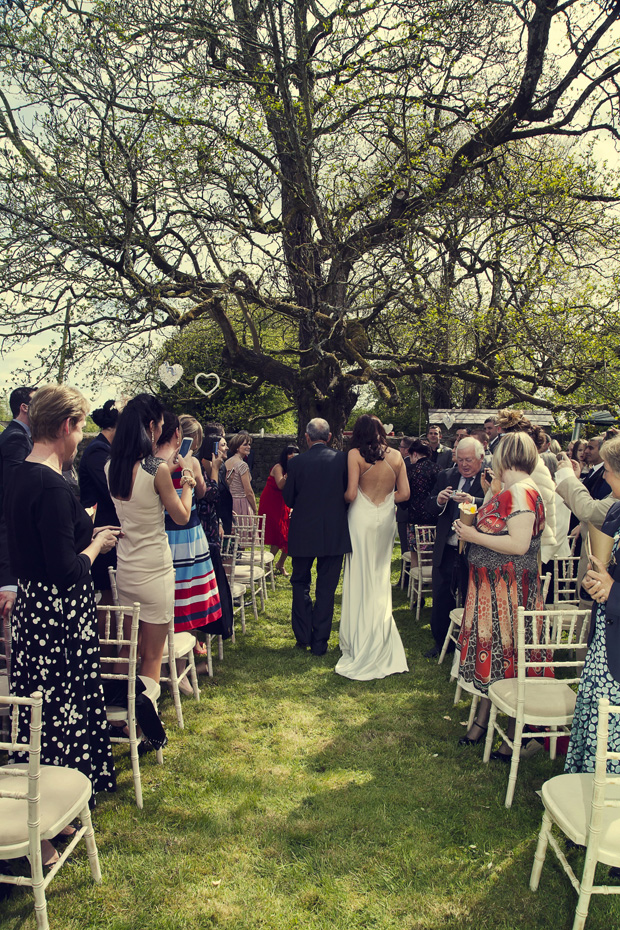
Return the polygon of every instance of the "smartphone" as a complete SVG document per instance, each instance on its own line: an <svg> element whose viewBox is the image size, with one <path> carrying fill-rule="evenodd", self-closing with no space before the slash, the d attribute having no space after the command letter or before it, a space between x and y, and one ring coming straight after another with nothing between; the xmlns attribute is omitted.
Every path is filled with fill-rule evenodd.
<svg viewBox="0 0 620 930"><path fill-rule="evenodd" d="M219 439L213 441L213 446L212 455L217 456L219 452Z"/></svg>
<svg viewBox="0 0 620 930"><path fill-rule="evenodd" d="M189 452L193 441L191 437L185 437L182 441L179 451L180 456L184 458Z"/></svg>
<svg viewBox="0 0 620 930"><path fill-rule="evenodd" d="M484 477L486 481L490 484L492 482L493 478L493 474L491 470L492 469L486 468L484 470Z"/></svg>

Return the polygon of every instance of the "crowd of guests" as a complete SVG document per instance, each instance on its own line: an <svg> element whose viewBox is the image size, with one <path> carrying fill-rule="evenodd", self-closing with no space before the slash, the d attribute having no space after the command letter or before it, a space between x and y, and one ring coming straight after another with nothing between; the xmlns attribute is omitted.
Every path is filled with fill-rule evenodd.
<svg viewBox="0 0 620 930"><path fill-rule="evenodd" d="M209 635L232 636L233 602L220 549L222 539L232 532L235 514L257 512L248 461L252 440L246 431L233 436L228 450L222 424L211 422L203 427L194 417L166 411L157 397L140 393L119 410L112 399L91 414L100 431L81 455L78 481L73 466L89 411L89 404L78 390L61 384L38 388L17 388L9 397L13 419L0 436L0 610L11 626L11 694L24 697L39 689L44 694L41 762L75 767L91 778L94 793L115 788L114 766L101 677L97 604L113 604L110 568L114 572L119 603L140 603L139 659L141 676L158 683L169 626L197 635L197 656L205 654L204 642ZM285 573L289 511L282 499L287 467L297 448L287 445L273 471L273 484L264 505L268 543L280 552L279 571ZM166 743L165 731L156 727L147 735L156 750ZM46 843L42 853L46 865L57 861L57 852ZM27 722L22 717L17 741L28 742Z"/></svg>
<svg viewBox="0 0 620 930"><path fill-rule="evenodd" d="M481 743L486 737L490 706L487 693L492 683L516 676L517 607L532 611L544 609L541 578L553 569L553 558L581 550L577 582L580 609L592 608L588 651L580 683L566 764L567 772L594 771L598 699L604 695L613 703L620 701L620 571L616 557L620 534L620 437L615 429L584 442L576 441L563 453L559 444L517 410L504 410L484 423L484 430L459 430L452 451L441 447L441 429L432 426L425 437L401 440L400 450L407 464L411 496L399 506L408 532L400 531L401 545L412 541L415 524L436 524L436 539L433 552L431 629L435 642L425 657L437 657L443 645L457 597L464 609L454 668L462 688L480 697L476 719L459 742L463 747ZM589 524L613 539L611 559L607 566L590 553L584 541ZM493 760L510 761L511 751L504 742L490 755ZM613 751L620 751L620 731L612 729L609 740ZM475 514L474 523L464 520L460 505L467 505ZM553 602L556 595L551 584L546 600ZM620 772L620 763L610 763L610 771Z"/></svg>
<svg viewBox="0 0 620 930"><path fill-rule="evenodd" d="M81 456L77 489L69 479L90 407L80 391L62 385L18 389L9 397L13 420L0 436L0 612L11 617L11 691L18 696L44 691L41 761L77 767L91 778L94 790L115 790L114 769L100 670L96 604L112 604L110 569L114 569L120 603L141 605L139 650L142 675L159 682L168 626L194 632L200 657L207 636L233 634L233 605L222 553L222 541L233 532L235 515L264 514L266 540L282 576L291 550L292 624L297 646L320 657L327 651L337 582L345 563L340 631L341 658L334 671L346 677L367 680L409 670L392 614L390 575L394 532L415 563L415 526L434 523L431 630L435 642L427 658L441 651L457 596L464 608L457 662L460 684L480 697L476 720L459 742L464 747L482 742L487 730L490 684L516 675L516 608L542 609L541 577L556 557L582 546L578 580L582 605L593 605L590 643L580 687L567 763L568 771L592 771L594 763L597 699L603 694L620 704L620 571L616 559L620 527L620 436L596 437L562 452L558 444L519 411L504 410L477 429L458 428L453 448L443 446L441 428L432 425L423 437L401 440L398 451L391 448L379 418L365 414L356 421L348 454L329 449L330 426L318 417L306 425L307 452L285 445L257 504L251 480L252 439L245 430L226 443L223 425L165 411L158 397L140 393L119 410L112 399L91 415L100 431ZM590 523L615 540L609 566L590 556L583 541ZM316 601L310 598L311 569L317 560ZM473 524L462 519L461 504L477 511ZM491 758L509 760L508 746L500 745ZM612 747L620 752L620 733L612 732Z"/></svg>

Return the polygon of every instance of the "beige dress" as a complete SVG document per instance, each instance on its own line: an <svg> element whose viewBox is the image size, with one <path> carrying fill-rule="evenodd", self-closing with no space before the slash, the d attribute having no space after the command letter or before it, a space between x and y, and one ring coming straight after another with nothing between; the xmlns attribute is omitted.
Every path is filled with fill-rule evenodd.
<svg viewBox="0 0 620 930"><path fill-rule="evenodd" d="M167 624L174 616L174 572L171 552L164 524L164 506L154 486L156 471L165 460L148 456L138 466L130 501L112 497L124 536L119 539L117 547L117 583L120 602L124 605L131 605L137 601L141 604L140 618L144 623Z"/></svg>

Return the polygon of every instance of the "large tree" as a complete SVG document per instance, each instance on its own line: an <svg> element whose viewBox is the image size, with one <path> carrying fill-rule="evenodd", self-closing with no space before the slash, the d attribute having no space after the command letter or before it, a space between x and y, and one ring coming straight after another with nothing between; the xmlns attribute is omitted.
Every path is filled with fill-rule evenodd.
<svg viewBox="0 0 620 930"><path fill-rule="evenodd" d="M476 203L481 220L481 192L503 158L543 136L564 140L601 131L616 136L620 39L616 4L563 0L354 0L324 5L314 0L195 0L138 0L126 5L94 0L25 1L7 12L0 39L4 88L0 93L1 276L5 299L2 333L10 340L53 328L61 333L62 364L118 344L127 347L162 330L180 328L206 314L221 330L228 363L250 391L272 383L295 399L302 425L310 415L325 415L338 433L346 421L360 384L372 383L387 402L397 402L399 380L431 373L444 379L437 400L457 378L491 394L498 389L535 404L578 385L608 364L606 357L575 371L571 382L556 343L508 346L497 364L489 364L509 329L501 323L504 311L524 315L541 280L505 299L511 285L505 237L492 249L471 249L471 223L462 235L463 204ZM472 292L497 311L487 336L464 315L463 332L453 332L454 294L467 266ZM254 322L269 313L286 334L285 348L271 352ZM494 225L502 232L502 204L491 199L479 229L485 244ZM584 183L565 192L574 209L601 195ZM529 193L521 200L545 215L545 193L537 182ZM491 301L478 284L482 271L491 283ZM578 304L565 300L566 331ZM246 320L242 333L230 320L233 312ZM542 241L541 229L529 213L530 231Z"/></svg>

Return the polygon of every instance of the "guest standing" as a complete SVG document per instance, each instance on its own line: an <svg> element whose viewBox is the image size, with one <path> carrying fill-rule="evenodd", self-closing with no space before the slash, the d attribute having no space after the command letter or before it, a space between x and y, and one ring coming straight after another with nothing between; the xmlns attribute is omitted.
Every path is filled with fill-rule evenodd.
<svg viewBox="0 0 620 930"><path fill-rule="evenodd" d="M504 488L478 510L476 526L467 526L458 518L455 522L456 537L468 543L469 581L459 642L460 654L459 680L465 689L483 695L475 722L459 744L468 745L480 742L486 735L490 706L487 696L489 686L499 680L516 677L517 647L517 607L530 611L543 607L538 565L538 558L545 519L543 501L531 477L539 458L533 440L525 433L517 432L504 435L493 457L494 473L503 482ZM506 745L490 757L509 761L511 753ZM526 640L531 640L531 630L526 630Z"/></svg>
<svg viewBox="0 0 620 930"><path fill-rule="evenodd" d="M185 525L190 518L194 480L190 474L183 476L180 498L173 484L169 467L163 459L155 456L155 449L163 427L163 408L158 398L148 394L140 394L128 402L119 418L107 471L110 493L120 520L123 534L119 541L117 582L119 597L124 605L140 602L140 640L141 674L159 682L162 657L169 624L174 615L174 572L171 553L164 525L164 507L176 524ZM180 468L187 468L186 462L179 457Z"/></svg>
<svg viewBox="0 0 620 930"><path fill-rule="evenodd" d="M32 449L32 442L29 421L29 404L36 388L21 387L14 389L9 398L9 404L13 419L0 435L0 618L12 609L17 590L17 580L11 572L4 504L5 493L13 473L23 462Z"/></svg>
<svg viewBox="0 0 620 930"><path fill-rule="evenodd" d="M108 734L100 672L99 646L91 567L97 557L115 547L119 528L93 527L92 521L62 477L63 464L73 460L81 438L89 403L78 390L65 386L49 386L39 389L30 403L29 414L34 448L11 479L6 513L12 569L19 582L12 620L11 692L17 696L28 696L37 689L44 694L41 763L77 768L91 779L94 791L115 790L114 766ZM20 743L29 740L28 722L20 716Z"/></svg>
<svg viewBox="0 0 620 930"><path fill-rule="evenodd" d="M289 459L298 454L300 449L295 445L288 445L282 451L278 462L271 470L259 502L259 515L265 514L265 543L270 546L274 559L278 551L282 553L275 567L277 573L289 577L284 567L287 558L290 509L285 503L281 493L286 482L287 470Z"/></svg>
<svg viewBox="0 0 620 930"><path fill-rule="evenodd" d="M91 418L100 429L100 433L88 444L81 457L79 471L80 501L85 508L96 508L94 516L94 526L118 525L119 521L109 491L105 471L105 466L110 456L112 443L116 430L119 413L115 406L115 400L107 400L103 407L92 412ZM101 592L100 604L112 604L109 568L116 569L116 549L112 548L107 554L99 556L92 568L93 583L95 590Z"/></svg>
<svg viewBox="0 0 620 930"><path fill-rule="evenodd" d="M257 510L255 495L251 485L251 476L249 466L245 460L250 454L252 440L248 432L242 431L232 437L229 447L229 457L226 463L226 475L233 501L233 512L238 515L244 515L255 514Z"/></svg>
<svg viewBox="0 0 620 930"><path fill-rule="evenodd" d="M201 628L204 635L208 634L208 625L220 618L221 612L218 588L209 552L209 546L196 509L196 495L204 496L206 489L205 481L198 461L190 454L202 444L202 428L194 418L185 415L180 419L176 414L166 411L161 434L157 443L157 455L166 461L170 470L173 485L180 498L182 491L183 476L194 478L190 518L185 525L178 525L166 510L165 526L175 571L175 632L195 631ZM185 430L193 441L186 459L187 467L182 468L178 462L178 454Z"/></svg>
<svg viewBox="0 0 620 930"><path fill-rule="evenodd" d="M199 503L199 513L208 543L219 592L222 614L220 620L213 624L212 631L225 639L232 636L234 625L233 603L228 580L221 557L220 539L224 535L230 535L232 528L232 500L226 480L225 464L228 449L222 424L210 422L205 425L203 444L199 456L205 475L206 490L204 496Z"/></svg>
<svg viewBox="0 0 620 930"><path fill-rule="evenodd" d="M434 485L440 470L436 463L432 461L430 454L430 447L425 440L416 439L412 441L408 449L409 461L407 465L407 475L410 491L407 516L408 520L408 544L411 551L411 566L417 566L417 556L415 550L415 526L434 522L429 516L426 509L426 501Z"/></svg>
<svg viewBox="0 0 620 930"><path fill-rule="evenodd" d="M592 612L588 650L580 681L565 768L566 772L594 772L599 699L606 696L614 706L620 704L620 565L618 561L618 552L620 548L620 502L612 504L602 526L602 531L614 539L610 564L607 569L598 559L592 557L597 569L589 569L582 583L595 602ZM605 442L600 451L604 464L604 478L616 499L620 499L620 437ZM610 718L609 749L620 753L620 728L616 715ZM607 763L609 774L620 774L620 761L614 760Z"/></svg>

